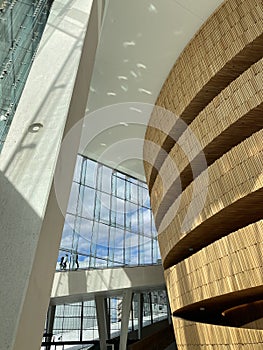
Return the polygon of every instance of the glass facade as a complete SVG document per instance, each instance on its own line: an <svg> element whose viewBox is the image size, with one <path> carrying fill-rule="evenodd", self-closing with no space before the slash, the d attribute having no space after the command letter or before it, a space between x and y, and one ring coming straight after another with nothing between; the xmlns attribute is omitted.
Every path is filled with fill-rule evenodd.
<svg viewBox="0 0 263 350"><path fill-rule="evenodd" d="M65 269L88 268L98 268L120 266L134 266L160 263L160 257L156 231L153 220L150 204L147 185L143 182L82 156L78 155L62 238L57 266L58 270L64 268L60 265L61 257L68 255Z"/></svg>
<svg viewBox="0 0 263 350"><path fill-rule="evenodd" d="M94 343L99 340L99 336L96 312L95 300L90 300L77 303L60 305L56 305L54 323L51 340L51 349L65 349L69 346L68 342L76 342L74 349L83 349L81 343L96 341ZM168 318L168 308L166 294L165 290L150 291L152 292L137 293L133 294L130 316L129 317L129 332L137 331L139 327L139 315L142 314L142 327L150 325ZM121 322L122 314L121 310L122 306L122 296L118 296L105 299L107 307L107 312L109 316L109 339L114 339L120 335ZM42 349L46 349L47 344L42 345ZM91 345L85 345L85 349Z"/></svg>
<svg viewBox="0 0 263 350"><path fill-rule="evenodd" d="M40 40L48 17L50 7L53 0L0 0L0 152L2 148L20 98Z"/></svg>
<svg viewBox="0 0 263 350"><path fill-rule="evenodd" d="M89 340L98 339L98 328L97 323L95 301L93 300L71 304L57 305L56 310L54 323L53 334L53 341L82 341Z"/></svg>
<svg viewBox="0 0 263 350"><path fill-rule="evenodd" d="M157 234L154 224L150 204L147 185L143 182L78 154L73 180L57 263L57 270L70 270L94 268L105 268L123 266L151 265L160 263L160 257L157 239ZM64 350L72 346L77 349L99 349L99 335L95 299L72 304L56 305L53 325L44 329L47 335L43 338L42 349L56 349ZM168 307L165 289L156 291L138 292L133 294L129 319L129 333L134 331L132 340L137 337L136 332L140 328L168 318ZM114 343L121 332L122 307L123 295L117 295L105 299L109 339ZM114 344L108 344L111 349Z"/></svg>

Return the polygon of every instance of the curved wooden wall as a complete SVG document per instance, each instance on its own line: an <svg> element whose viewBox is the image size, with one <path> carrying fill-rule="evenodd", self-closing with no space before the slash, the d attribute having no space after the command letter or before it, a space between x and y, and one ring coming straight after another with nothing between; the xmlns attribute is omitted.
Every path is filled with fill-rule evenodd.
<svg viewBox="0 0 263 350"><path fill-rule="evenodd" d="M225 2L209 19L202 27L183 52L172 69L167 79L157 100L156 105L163 107L173 112L189 125L193 120L206 105L243 72L262 57L263 40L262 25L263 16L262 1L258 0L247 1L245 0L231 0ZM171 142L170 138L178 138L176 127L163 134L150 128L146 131L145 139L156 143L168 151L175 142ZM146 163L146 175L150 191L156 177L156 172L149 168ZM157 157L151 161L151 165L160 163Z"/></svg>
<svg viewBox="0 0 263 350"><path fill-rule="evenodd" d="M207 163L209 166L217 159L241 141L252 134L256 131L261 129L263 125L263 120L262 116L263 110L263 92L262 88L263 72L259 70L262 67L263 59L261 59L236 79L207 105L191 124L191 130L197 138L206 157ZM175 143L170 152L171 159L176 159L176 164L181 175L182 181L182 189L186 188L192 180L192 176L191 165L189 165L189 158L183 151L179 144ZM164 213L163 208L170 206L163 193L157 190L162 186L162 181L161 177L157 177L151 191L153 206L152 208L156 218L158 226ZM163 162L162 168L169 168L169 159ZM198 154L193 154L192 164ZM184 140L186 132L179 139ZM230 93L235 90L235 94ZM202 123L202 128L199 127Z"/></svg>
<svg viewBox="0 0 263 350"><path fill-rule="evenodd" d="M212 350L236 350L240 349L245 350L261 350L263 347L263 331L240 328L236 328L217 326L208 324L196 323L189 321L185 321L181 319L176 319L173 321L174 327L177 331L176 338L178 349L187 350L207 349Z"/></svg>
<svg viewBox="0 0 263 350"><path fill-rule="evenodd" d="M230 234L223 238L218 240L206 247L174 266L165 270L165 275L168 291L171 292L170 299L171 306L174 311L186 306L202 301L204 306L205 300L221 295L256 287L261 287L263 292L262 280L263 262L263 220L259 221Z"/></svg>
<svg viewBox="0 0 263 350"><path fill-rule="evenodd" d="M185 49L173 67L159 95L145 135L144 164L158 236L172 312L174 316L174 327L179 349L220 348L235 349L242 344L245 349L263 349L263 333L262 327L263 307L253 316L253 307L260 304L263 297L262 270L263 266L263 101L263 2L259 0L226 0L201 28ZM242 317L242 310L246 310L247 317Z"/></svg>
<svg viewBox="0 0 263 350"><path fill-rule="evenodd" d="M163 220L159 228L159 238L160 248L164 266L166 268L186 257L183 251L179 251L183 246L196 250L202 246L210 243L235 229L262 217L263 190L262 192L263 176L263 129L262 129L226 153L208 168L209 182L207 189L207 194L202 211L193 221L189 230L185 232L182 228L182 223L186 217L189 208L193 200L192 196L194 181L189 185L175 201L164 216ZM174 216L173 206L180 202L178 209ZM204 171L196 181L202 182ZM198 196L202 196L202 193L197 193L196 201L199 202Z"/></svg>

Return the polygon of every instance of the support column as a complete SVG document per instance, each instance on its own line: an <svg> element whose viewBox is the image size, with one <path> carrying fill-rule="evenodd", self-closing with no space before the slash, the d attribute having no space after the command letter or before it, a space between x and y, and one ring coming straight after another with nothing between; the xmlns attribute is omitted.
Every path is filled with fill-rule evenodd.
<svg viewBox="0 0 263 350"><path fill-rule="evenodd" d="M55 313L56 309L56 305L50 305L48 309L47 318L47 327L46 331L48 335L46 338L46 342L51 342L52 340L53 329L54 325ZM45 350L50 350L51 346L47 346L47 349Z"/></svg>
<svg viewBox="0 0 263 350"><path fill-rule="evenodd" d="M155 323L153 322L154 320L153 321L153 316L152 301L152 295L150 291L148 294L149 296L149 300L150 310L151 324Z"/></svg>
<svg viewBox="0 0 263 350"><path fill-rule="evenodd" d="M138 339L142 339L142 335L143 321L143 294L141 293L139 294L138 311Z"/></svg>
<svg viewBox="0 0 263 350"><path fill-rule="evenodd" d="M119 348L121 350L126 350L127 346L128 330L129 321L131 309L132 295L132 294L131 290L127 291L123 294L122 308L121 325L120 343Z"/></svg>
<svg viewBox="0 0 263 350"><path fill-rule="evenodd" d="M81 305L81 320L80 335L80 341L84 340L83 339L83 331L84 315L84 303L82 300Z"/></svg>
<svg viewBox="0 0 263 350"><path fill-rule="evenodd" d="M0 265L3 272L0 276L0 305L1 315L8 315L0 319L0 333L1 349L10 350L33 350L40 349L56 263L64 222L64 216L70 191L81 131L80 126L64 161L67 170L59 174L58 157L66 134L76 122L84 117L98 39L98 21L97 0L54 0L49 18L8 135L0 157L0 186L1 190L0 203ZM53 180L56 169L63 186L64 201L57 203L56 190Z"/></svg>
<svg viewBox="0 0 263 350"><path fill-rule="evenodd" d="M110 307L111 299L109 298L105 298L105 306L106 316L107 332L107 339L110 339L111 337L111 330L110 313Z"/></svg>
<svg viewBox="0 0 263 350"><path fill-rule="evenodd" d="M106 342L107 338L107 330L108 332L107 325L107 311L105 307L105 298L101 296L97 296L95 297L96 309L97 319L99 332L100 346L100 350L107 350L107 346Z"/></svg>

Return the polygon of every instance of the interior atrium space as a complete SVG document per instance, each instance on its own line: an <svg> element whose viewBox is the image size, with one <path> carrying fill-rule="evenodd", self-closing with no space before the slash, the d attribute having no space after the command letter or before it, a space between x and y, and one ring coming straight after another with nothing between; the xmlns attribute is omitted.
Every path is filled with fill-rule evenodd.
<svg viewBox="0 0 263 350"><path fill-rule="evenodd" d="M262 190L263 176L263 0L0 0L0 266L0 350L238 350L261 350L263 346L263 302L262 295L263 241Z"/></svg>

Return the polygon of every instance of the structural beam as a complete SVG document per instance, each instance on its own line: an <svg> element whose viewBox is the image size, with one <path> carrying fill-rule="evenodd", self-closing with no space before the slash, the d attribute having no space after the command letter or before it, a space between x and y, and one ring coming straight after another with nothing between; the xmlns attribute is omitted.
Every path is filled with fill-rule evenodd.
<svg viewBox="0 0 263 350"><path fill-rule="evenodd" d="M123 291L130 290L134 291L139 290L155 290L165 288L163 269L162 265L155 265L153 266L125 267L89 270L84 270L59 272L55 273L51 297L51 304L57 304L72 303L77 302L81 299L85 300L92 299L97 293L102 294L106 297L120 295L122 295Z"/></svg>
<svg viewBox="0 0 263 350"><path fill-rule="evenodd" d="M46 338L46 342L51 342L52 340L53 330L54 326L54 322L56 309L56 305L50 305L48 309L47 318L47 322L46 333L48 334ZM51 346L49 346L48 345L47 350L50 350Z"/></svg>
<svg viewBox="0 0 263 350"><path fill-rule="evenodd" d="M95 299L96 306L96 310L98 326L100 343L100 349L103 350L107 350L107 346L106 342L108 337L107 336L108 331L107 322L107 311L105 305L105 298L102 296L96 296Z"/></svg>
<svg viewBox="0 0 263 350"><path fill-rule="evenodd" d="M132 297L132 293L130 289L129 291L127 291L123 294L122 307L121 326L120 342L119 347L120 350L126 350L127 346L128 329L130 316L131 308Z"/></svg>
<svg viewBox="0 0 263 350"><path fill-rule="evenodd" d="M138 339L142 339L142 335L143 321L143 294L141 293L139 294L138 305Z"/></svg>

